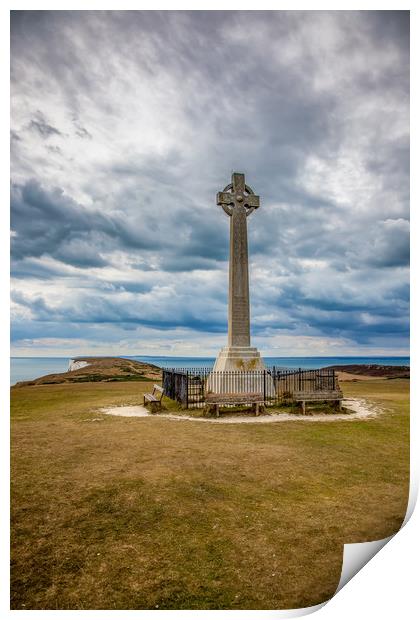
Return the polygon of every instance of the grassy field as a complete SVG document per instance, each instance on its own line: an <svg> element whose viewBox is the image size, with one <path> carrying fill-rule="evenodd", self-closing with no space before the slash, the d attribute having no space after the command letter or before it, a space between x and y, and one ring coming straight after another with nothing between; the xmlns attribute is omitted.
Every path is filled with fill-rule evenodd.
<svg viewBox="0 0 420 620"><path fill-rule="evenodd" d="M346 395L367 398L384 409L384 415L370 420L314 422L304 420L269 424L220 425L158 418L119 418L98 414L98 407L141 403L140 392L151 388L147 382L87 383L12 388L12 608L17 609L223 609L266 609L302 607L322 602L333 594L340 578L343 543L380 539L397 531L404 517L408 497L409 449L408 379L374 380L341 384Z"/></svg>

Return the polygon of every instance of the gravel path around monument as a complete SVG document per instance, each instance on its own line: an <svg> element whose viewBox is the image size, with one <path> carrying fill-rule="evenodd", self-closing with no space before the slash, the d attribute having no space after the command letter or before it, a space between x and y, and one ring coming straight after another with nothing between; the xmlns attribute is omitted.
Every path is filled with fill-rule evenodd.
<svg viewBox="0 0 420 620"><path fill-rule="evenodd" d="M346 420L344 421L373 418L383 412L376 407L362 399L344 399L343 403L346 408L352 411L351 413L331 414L320 414L306 415L279 413L266 414L256 417L252 415L236 416L229 417L225 415L219 418L212 418L196 417L164 413L153 415L143 406L123 406L101 409L100 412L104 414L123 417L153 417L164 418L172 420L178 420L200 422L215 424L270 423L294 421L319 422L331 422L339 420Z"/></svg>

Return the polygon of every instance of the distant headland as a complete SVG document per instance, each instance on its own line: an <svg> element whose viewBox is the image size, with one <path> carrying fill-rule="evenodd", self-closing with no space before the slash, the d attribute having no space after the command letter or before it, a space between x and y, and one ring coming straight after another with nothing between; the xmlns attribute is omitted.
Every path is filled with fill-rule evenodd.
<svg viewBox="0 0 420 620"><path fill-rule="evenodd" d="M15 384L18 387L25 386L70 383L103 382L118 381L142 381L159 380L161 376L161 371L159 367L152 364L124 358L112 357L79 357L70 359L68 372L50 374L28 381L21 381Z"/></svg>

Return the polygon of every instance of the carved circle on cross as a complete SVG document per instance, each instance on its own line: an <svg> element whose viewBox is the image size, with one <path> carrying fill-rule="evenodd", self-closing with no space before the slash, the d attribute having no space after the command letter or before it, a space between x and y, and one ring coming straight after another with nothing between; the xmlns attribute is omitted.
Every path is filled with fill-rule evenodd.
<svg viewBox="0 0 420 620"><path fill-rule="evenodd" d="M245 189L244 193L239 193L235 196L233 190L233 185L234 184L230 183L223 189L223 193L232 193L232 202L242 203L246 210L246 214L247 216L257 207L248 205L246 200L247 196L255 195L252 189L246 184L244 185Z"/></svg>

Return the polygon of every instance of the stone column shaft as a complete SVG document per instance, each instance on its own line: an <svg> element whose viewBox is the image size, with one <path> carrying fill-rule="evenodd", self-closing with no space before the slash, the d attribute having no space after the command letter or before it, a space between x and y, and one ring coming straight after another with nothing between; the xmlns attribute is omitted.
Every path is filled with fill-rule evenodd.
<svg viewBox="0 0 420 620"><path fill-rule="evenodd" d="M230 250L229 283L228 324L228 346L250 347L249 275L248 274L248 255L247 232L246 210L244 206L240 205L235 208L230 219Z"/></svg>

